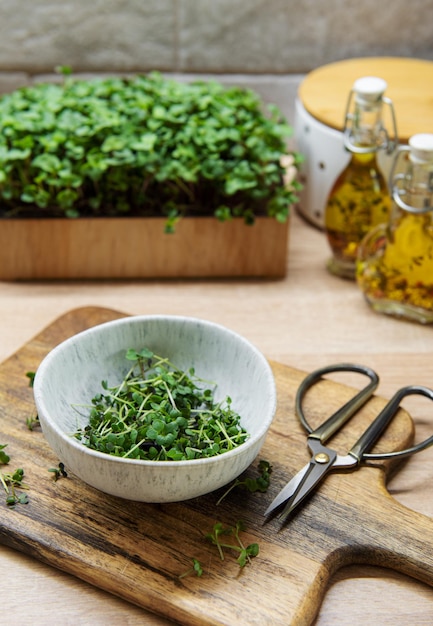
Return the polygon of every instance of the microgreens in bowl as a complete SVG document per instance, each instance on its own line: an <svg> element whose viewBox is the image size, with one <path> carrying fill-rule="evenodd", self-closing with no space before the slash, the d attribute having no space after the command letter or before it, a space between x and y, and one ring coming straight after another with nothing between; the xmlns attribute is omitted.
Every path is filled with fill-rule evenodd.
<svg viewBox="0 0 433 626"><path fill-rule="evenodd" d="M202 386L204 381L195 376L194 368L185 371L170 363L168 359L157 355L147 348L138 350L130 348L124 356L128 360L133 361L133 365L119 384L110 387L106 381L101 382L103 391L92 398L88 424L77 431L75 437L94 450L126 458L154 460L188 460L221 454L245 442L248 435L245 429L240 426L240 416L231 409L231 398L227 397L224 402L214 402L212 389Z"/></svg>

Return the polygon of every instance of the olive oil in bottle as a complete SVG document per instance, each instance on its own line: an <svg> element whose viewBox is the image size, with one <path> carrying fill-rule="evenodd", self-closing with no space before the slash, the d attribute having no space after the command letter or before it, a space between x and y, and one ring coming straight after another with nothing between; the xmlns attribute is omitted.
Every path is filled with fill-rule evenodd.
<svg viewBox="0 0 433 626"><path fill-rule="evenodd" d="M397 134L394 114L391 101L383 96L388 84L380 78L372 77L364 77L355 81L347 105L343 135L345 146L351 154L350 162L337 178L330 192L325 209L325 232L333 254L327 265L329 272L342 277L355 279L356 261L358 247L361 241L371 228L378 224L388 221L391 204L387 183L379 166L377 158L378 150L383 149L390 153L394 150ZM390 140L382 119L382 111L384 103L390 107L393 125L393 140Z"/></svg>
<svg viewBox="0 0 433 626"><path fill-rule="evenodd" d="M418 134L411 137L408 146L401 147L397 153L391 175L393 179L393 207L388 224L376 227L366 236L359 247L357 266L357 282L370 306L376 311L420 323L433 323L433 134ZM400 167L402 158L406 163L399 174L393 175Z"/></svg>

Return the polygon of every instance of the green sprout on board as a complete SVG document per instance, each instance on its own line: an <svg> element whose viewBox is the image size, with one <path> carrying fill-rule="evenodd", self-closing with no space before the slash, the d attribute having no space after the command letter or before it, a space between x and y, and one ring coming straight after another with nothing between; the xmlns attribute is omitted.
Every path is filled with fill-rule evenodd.
<svg viewBox="0 0 433 626"><path fill-rule="evenodd" d="M63 477L66 478L68 475L62 462L60 462L57 467L51 468L48 469L49 472L53 473L53 479L55 483L58 480Z"/></svg>
<svg viewBox="0 0 433 626"><path fill-rule="evenodd" d="M238 553L237 560L238 564L242 569L246 564L251 562L251 557L257 556L259 552L259 547L257 543L253 543L245 546L240 537L240 532L246 530L245 524L239 520L235 525L226 527L220 522L214 524L212 532L206 534L206 538L217 547L221 560L225 560L224 549ZM235 538L236 543L230 542L228 543L222 539L226 536L231 536Z"/></svg>
<svg viewBox="0 0 433 626"><path fill-rule="evenodd" d="M270 483L270 476L272 472L272 466L267 460L260 460L258 466L260 474L258 478L252 478L246 477L245 479L237 478L218 500L216 504L218 506L221 502L231 491L237 487L240 487L247 490L252 493L257 491L263 493L267 491Z"/></svg>
<svg viewBox="0 0 433 626"><path fill-rule="evenodd" d="M17 504L27 504L29 500L27 494L21 492L21 490L25 490L29 488L23 481L24 471L21 467L12 472L8 472L0 471L0 482L6 494L6 504L11 507L13 507ZM5 465L9 464L10 457L3 451L7 444L0 445L0 462Z"/></svg>

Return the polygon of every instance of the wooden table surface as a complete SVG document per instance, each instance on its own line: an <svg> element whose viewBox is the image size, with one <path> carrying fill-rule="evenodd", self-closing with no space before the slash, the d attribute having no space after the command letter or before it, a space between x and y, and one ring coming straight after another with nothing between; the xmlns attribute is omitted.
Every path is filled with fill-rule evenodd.
<svg viewBox="0 0 433 626"><path fill-rule="evenodd" d="M132 314L179 314L205 318L225 325L247 337L270 359L307 371L324 365L341 361L353 361L373 366L381 376L378 394L388 399L399 386L416 383L433 387L433 329L379 315L369 309L356 285L330 275L324 270L329 251L324 235L292 213L288 273L284 280L270 281L252 280L141 282L0 283L1 321L0 358L5 359L56 318L72 308L93 305L111 308ZM3 582L2 611L12 626L73 625L160 625L169 623L81 581L0 545L0 577ZM386 569L353 565L340 571L330 585L315 626L349 623L353 626L376 622L384 625L433 624L433 589ZM433 447L410 459L388 485L389 490L402 504L433 517ZM407 398L404 405L417 423L417 441L433 433L433 405L426 399Z"/></svg>

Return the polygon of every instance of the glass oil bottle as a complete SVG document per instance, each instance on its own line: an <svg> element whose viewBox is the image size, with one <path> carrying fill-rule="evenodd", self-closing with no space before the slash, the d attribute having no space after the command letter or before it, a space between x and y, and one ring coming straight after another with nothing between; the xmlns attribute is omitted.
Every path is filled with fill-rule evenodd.
<svg viewBox="0 0 433 626"><path fill-rule="evenodd" d="M382 79L375 77L364 77L355 81L347 103L343 133L344 146L352 154L349 163L337 178L329 194L324 215L325 231L332 253L327 265L328 270L335 275L355 280L357 250L360 242L370 229L376 225L388 221L391 203L387 182L377 160L378 150L386 150L388 154L392 154L397 142L397 132L394 111L391 100L383 96L388 84ZM383 123L383 112L384 104L388 106L391 114L392 137L391 139Z"/></svg>
<svg viewBox="0 0 433 626"><path fill-rule="evenodd" d="M408 320L428 324L433 323L433 134L418 134L411 137L408 146L402 146L397 152L391 173L393 206L389 223L375 228L366 236L359 247L357 266L357 281L367 301L374 310ZM395 174L401 164L403 158L405 162L400 174Z"/></svg>

